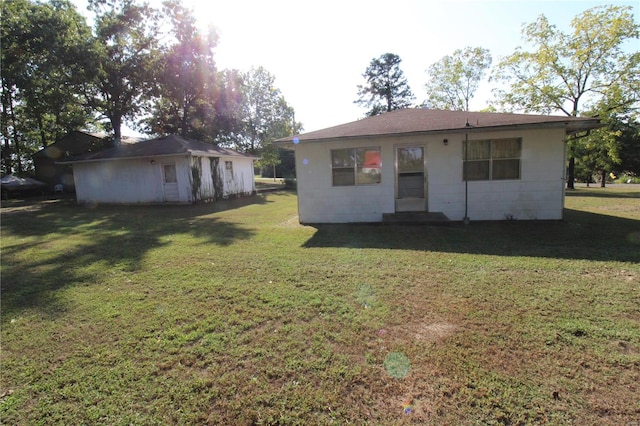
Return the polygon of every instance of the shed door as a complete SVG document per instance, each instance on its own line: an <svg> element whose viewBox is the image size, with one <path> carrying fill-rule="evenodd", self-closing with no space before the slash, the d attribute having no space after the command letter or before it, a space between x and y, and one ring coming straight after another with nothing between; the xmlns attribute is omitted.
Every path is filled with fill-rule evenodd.
<svg viewBox="0 0 640 426"><path fill-rule="evenodd" d="M418 212L427 210L426 195L426 167L425 148L422 146L405 147L396 147L396 212L410 211L414 211Z"/></svg>
<svg viewBox="0 0 640 426"><path fill-rule="evenodd" d="M170 202L175 202L179 201L179 195L177 179L176 166L174 162L169 164L164 164L163 169L164 191L165 201Z"/></svg>

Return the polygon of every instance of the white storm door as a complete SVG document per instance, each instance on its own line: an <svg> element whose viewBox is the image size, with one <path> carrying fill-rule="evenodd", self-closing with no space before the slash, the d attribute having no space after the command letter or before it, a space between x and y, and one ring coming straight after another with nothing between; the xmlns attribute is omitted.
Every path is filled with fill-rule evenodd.
<svg viewBox="0 0 640 426"><path fill-rule="evenodd" d="M422 212L427 210L426 193L426 167L425 148L422 146L413 146L405 147L396 147L396 201L395 199L396 212Z"/></svg>

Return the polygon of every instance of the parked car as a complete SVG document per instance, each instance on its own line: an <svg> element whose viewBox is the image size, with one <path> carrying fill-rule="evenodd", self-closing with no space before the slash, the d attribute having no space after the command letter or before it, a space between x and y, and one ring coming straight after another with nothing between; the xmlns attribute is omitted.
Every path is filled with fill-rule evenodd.
<svg viewBox="0 0 640 426"><path fill-rule="evenodd" d="M44 183L29 177L20 177L10 174L0 178L2 198L6 199L17 196L36 195L41 195L47 193L47 185Z"/></svg>

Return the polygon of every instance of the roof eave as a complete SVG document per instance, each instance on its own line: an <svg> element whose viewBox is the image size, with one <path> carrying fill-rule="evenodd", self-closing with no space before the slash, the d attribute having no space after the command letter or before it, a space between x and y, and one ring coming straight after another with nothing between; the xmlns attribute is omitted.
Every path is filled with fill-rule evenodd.
<svg viewBox="0 0 640 426"><path fill-rule="evenodd" d="M306 143L327 142L337 140L347 140L366 139L392 137L403 137L452 133L458 134L463 133L477 133L491 131L498 131L520 129L561 128L566 128L566 135L582 132L604 126L596 118L583 121L578 122L572 121L559 121L535 123L521 123L505 125L487 126L478 127L472 126L467 126L459 128L455 128L417 131L398 133L367 134L320 138L304 139L304 135L295 135L299 140L298 144L293 142L294 137L278 140L274 142L275 145L287 148L291 148L300 143Z"/></svg>
<svg viewBox="0 0 640 426"><path fill-rule="evenodd" d="M185 153L173 153L171 154L157 154L136 156L104 158L86 159L60 161L54 162L57 164L72 164L87 163L108 161L123 160L149 159L153 158L164 157L169 157L182 156L187 154Z"/></svg>

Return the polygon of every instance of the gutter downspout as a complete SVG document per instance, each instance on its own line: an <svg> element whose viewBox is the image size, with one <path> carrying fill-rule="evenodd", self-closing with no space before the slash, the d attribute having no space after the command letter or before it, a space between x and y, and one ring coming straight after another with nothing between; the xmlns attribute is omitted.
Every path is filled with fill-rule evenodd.
<svg viewBox="0 0 640 426"><path fill-rule="evenodd" d="M465 151L464 162L464 170L465 192L465 214L463 219L463 223L467 226L470 222L470 218L468 216L468 157L468 133L465 133L465 146L464 153ZM465 127L470 127L470 125L467 118Z"/></svg>
<svg viewBox="0 0 640 426"><path fill-rule="evenodd" d="M561 185L562 189L561 194L561 220L564 220L565 200L566 196L567 178L567 166L568 146L569 138L565 137L565 139L563 142L563 160L562 167L563 165L562 172L563 170L561 181Z"/></svg>

